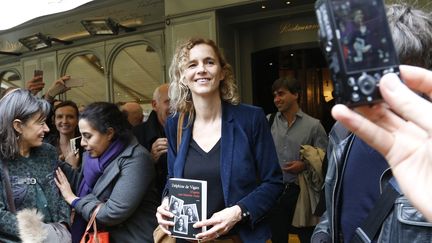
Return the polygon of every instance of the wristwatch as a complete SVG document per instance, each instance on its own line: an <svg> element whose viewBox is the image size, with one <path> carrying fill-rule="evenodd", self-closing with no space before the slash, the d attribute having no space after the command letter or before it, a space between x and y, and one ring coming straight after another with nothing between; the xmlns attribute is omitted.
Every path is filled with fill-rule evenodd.
<svg viewBox="0 0 432 243"><path fill-rule="evenodd" d="M249 221L250 219L250 213L245 206L240 203L236 204L240 207L241 211L241 218L240 223L244 223Z"/></svg>

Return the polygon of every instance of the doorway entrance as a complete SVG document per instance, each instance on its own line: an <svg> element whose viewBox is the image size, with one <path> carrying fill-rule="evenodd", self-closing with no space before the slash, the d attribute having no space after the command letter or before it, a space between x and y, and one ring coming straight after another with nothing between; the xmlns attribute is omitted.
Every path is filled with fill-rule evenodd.
<svg viewBox="0 0 432 243"><path fill-rule="evenodd" d="M267 114L278 111L274 105L271 87L274 81L281 77L292 76L301 82L300 106L304 112L322 121L326 119L326 116L330 115L326 107L329 101L333 98L331 94L333 87L326 61L320 48L315 43L310 45L295 45L272 48L252 53L252 71L253 101L254 105L262 107Z"/></svg>

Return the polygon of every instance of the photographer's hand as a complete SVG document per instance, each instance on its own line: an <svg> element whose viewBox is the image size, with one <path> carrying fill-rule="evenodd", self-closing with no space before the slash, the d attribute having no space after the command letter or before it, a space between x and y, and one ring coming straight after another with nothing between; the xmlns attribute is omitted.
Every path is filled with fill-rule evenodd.
<svg viewBox="0 0 432 243"><path fill-rule="evenodd" d="M45 100L46 98L49 102L50 101L55 98L54 97L67 91L71 89L67 87L66 87L64 82L69 79L70 79L70 75L66 75L54 81L50 87L45 95Z"/></svg>
<svg viewBox="0 0 432 243"><path fill-rule="evenodd" d="M41 91L44 88L45 84L41 79L42 79L42 76L36 76L29 80L27 81L25 85L26 89L27 89L34 95L35 95Z"/></svg>
<svg viewBox="0 0 432 243"><path fill-rule="evenodd" d="M432 187L432 177L429 175L432 171L432 125L432 103L407 88L407 86L415 91L420 92L432 97L432 72L421 68L406 66L400 66L401 74L406 86L393 74L389 74L383 77L380 82L380 90L386 103L382 103L369 107L362 107L356 108L357 113L342 105L336 105L332 111L332 116L382 154L384 155L391 167L394 175L403 191L417 209L421 211L431 222L432 220Z"/></svg>

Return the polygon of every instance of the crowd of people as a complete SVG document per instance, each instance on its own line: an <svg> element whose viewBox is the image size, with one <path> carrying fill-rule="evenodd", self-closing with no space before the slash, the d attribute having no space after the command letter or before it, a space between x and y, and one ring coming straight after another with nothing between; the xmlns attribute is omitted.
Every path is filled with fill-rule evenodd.
<svg viewBox="0 0 432 243"><path fill-rule="evenodd" d="M386 74L378 85L385 102L350 109L340 103L333 107L332 114L337 121L328 136L320 121L303 112L299 105L300 82L292 77L276 79L272 88L277 113L265 115L262 108L241 103L232 68L214 41L203 38L190 38L178 46L169 69L169 83L161 85L154 90L151 113L145 118L140 103L132 102L121 103L93 102L80 111L77 104L69 100L55 100L56 96L69 90L63 83L71 76L64 76L53 82L41 99L36 96L44 87L44 82L37 82L38 76L26 83L26 88L6 90L0 100L0 190L0 241L8 243L80 242L95 208L101 207L96 216L98 229L109 232L111 242L154 242L153 231L158 227L164 234L171 235L170 229L180 232L188 232L187 220L195 228L207 227L206 231L197 234L196 239L203 242L286 243L290 233L297 234L301 242L359 242L359 238L368 237L370 242L419 242L432 233L432 208L432 191L428 186L432 179L427 175L432 170L430 113L432 93L432 67L432 19L430 14L407 5L393 4L387 6L387 15L400 61L401 82L395 74ZM174 208L181 208L178 201L169 202L169 190L166 186L167 179L173 177L208 181L207 219L198 219L191 207L185 209L185 219L176 217ZM387 188L397 195L390 204L398 204L405 207L393 207L384 215L375 232L370 233L369 220ZM411 214L407 219L417 226L405 225L397 220L396 209L409 207ZM322 214L317 209L324 186L326 211ZM175 238L176 243L187 243L187 239ZM328 161L328 169L322 166Z"/></svg>

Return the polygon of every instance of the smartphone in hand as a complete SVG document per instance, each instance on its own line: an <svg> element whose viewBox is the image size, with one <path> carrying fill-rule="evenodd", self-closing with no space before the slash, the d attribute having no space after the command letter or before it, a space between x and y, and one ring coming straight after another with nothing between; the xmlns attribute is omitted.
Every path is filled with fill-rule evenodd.
<svg viewBox="0 0 432 243"><path fill-rule="evenodd" d="M34 77L38 77L38 79L35 79L35 82L43 82L43 70L34 70Z"/></svg>
<svg viewBox="0 0 432 243"><path fill-rule="evenodd" d="M71 78L69 79L64 81L65 86L69 88L76 87L82 87L84 84L83 80L80 78Z"/></svg>
<svg viewBox="0 0 432 243"><path fill-rule="evenodd" d="M79 148L81 140L81 136L80 136L70 139L70 148L73 153L76 154L79 152Z"/></svg>

